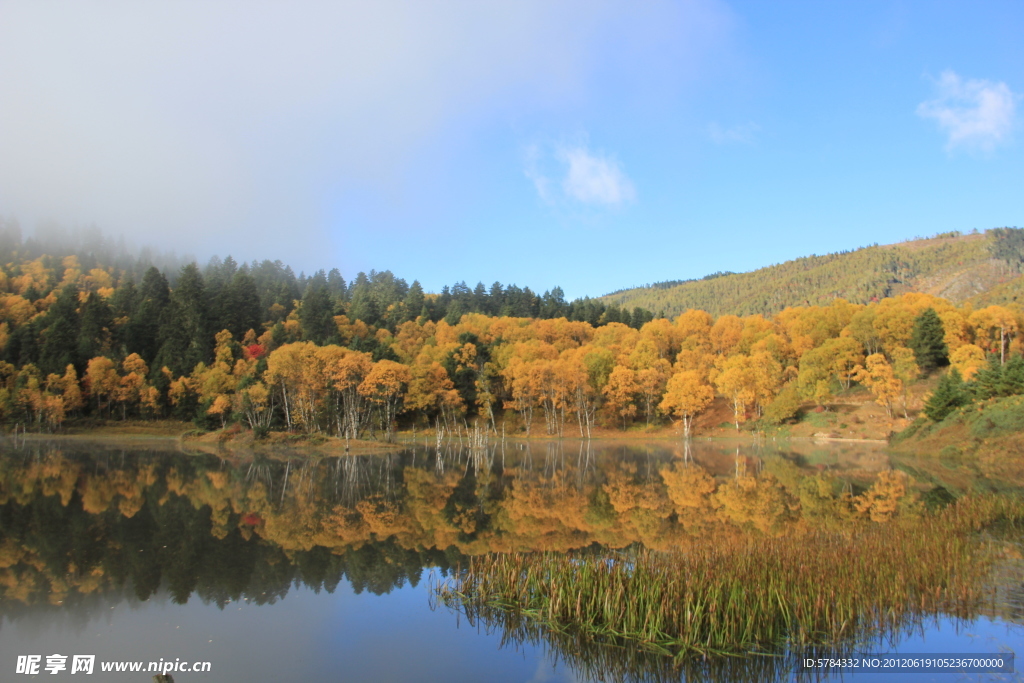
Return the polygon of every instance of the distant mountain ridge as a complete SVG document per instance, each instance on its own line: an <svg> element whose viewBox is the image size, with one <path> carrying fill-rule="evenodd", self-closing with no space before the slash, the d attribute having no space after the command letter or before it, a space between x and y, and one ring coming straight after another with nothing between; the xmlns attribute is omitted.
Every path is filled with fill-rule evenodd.
<svg viewBox="0 0 1024 683"><path fill-rule="evenodd" d="M759 314L770 315L789 306L824 305L836 298L863 303L912 291L928 293L958 303L975 300L984 305L1024 303L1024 228L996 228L980 233L951 232L894 244L869 246L850 251L804 257L744 273L716 273L701 279L665 282L618 291L601 297L601 301L619 306L640 307L672 317L690 308L705 310L715 316L726 314L744 315Z"/></svg>

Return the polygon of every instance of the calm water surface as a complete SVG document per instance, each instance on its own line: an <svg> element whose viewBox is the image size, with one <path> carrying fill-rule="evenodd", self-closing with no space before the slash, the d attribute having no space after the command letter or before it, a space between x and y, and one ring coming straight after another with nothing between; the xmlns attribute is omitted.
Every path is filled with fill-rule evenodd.
<svg viewBox="0 0 1024 683"><path fill-rule="evenodd" d="M721 478L768 471L785 484L810 476L826 476L845 491L858 492L870 485L876 472L893 464L910 472L924 488L941 486L955 495L974 490L995 490L1018 496L1017 482L1004 464L965 466L929 458L891 464L879 447L856 444L694 442L688 451L678 444L586 444L567 442L498 445L483 449L418 445L393 455L309 460L296 454L218 457L163 450L32 442L0 452L0 681L29 679L16 673L18 655L68 655L68 669L44 680L72 680L70 654L96 655L95 681L150 681L153 673L102 673L101 661L210 661L210 673L174 673L174 681L540 681L597 680L602 673L599 657L544 641L521 642L433 603L431 589L468 556L494 551L569 550L593 546L670 548L682 530L665 506L660 469L689 459ZM864 644L872 652L1016 652L1024 642L1020 573L1012 562L1005 569L996 602L974 620L961 623L942 617L911 626L896 641ZM691 680L798 680L788 668L768 662L732 659L691 672ZM635 680L685 677L624 649L610 648L600 656L627 660ZM898 674L898 681L1017 680L1016 675ZM847 674L846 680L893 680L893 675ZM621 503L627 492L639 501L633 510Z"/></svg>

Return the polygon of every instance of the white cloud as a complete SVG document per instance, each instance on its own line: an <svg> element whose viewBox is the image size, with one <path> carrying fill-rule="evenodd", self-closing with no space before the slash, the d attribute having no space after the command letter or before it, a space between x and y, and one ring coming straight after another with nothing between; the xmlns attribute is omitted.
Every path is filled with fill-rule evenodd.
<svg viewBox="0 0 1024 683"><path fill-rule="evenodd" d="M755 134L760 130L760 126L754 123L750 123L742 124L727 128L716 122L711 122L708 127L708 133L713 142L720 144L740 143L747 144L753 143Z"/></svg>
<svg viewBox="0 0 1024 683"><path fill-rule="evenodd" d="M916 111L919 116L935 120L940 128L947 136L947 151L958 147L990 150L1008 138L1014 123L1017 95L1010 90L1006 83L975 79L963 81L954 71L944 71L937 82L938 98L920 103Z"/></svg>
<svg viewBox="0 0 1024 683"><path fill-rule="evenodd" d="M566 173L561 185L564 195L582 203L611 206L630 201L635 197L634 187L614 159L598 154L591 153L584 145L570 148L560 148L556 157L567 166Z"/></svg>
<svg viewBox="0 0 1024 683"><path fill-rule="evenodd" d="M617 160L607 154L591 151L586 142L571 144L558 144L549 153L540 145L531 145L525 149L525 175L530 179L542 200L548 203L569 202L594 206L613 207L632 201L636 195L634 185L624 172Z"/></svg>

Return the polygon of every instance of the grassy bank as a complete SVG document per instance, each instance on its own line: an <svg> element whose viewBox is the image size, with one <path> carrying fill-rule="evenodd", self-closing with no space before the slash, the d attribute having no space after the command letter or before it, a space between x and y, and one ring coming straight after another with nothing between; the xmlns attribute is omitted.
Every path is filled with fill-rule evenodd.
<svg viewBox="0 0 1024 683"><path fill-rule="evenodd" d="M923 416L891 439L891 450L896 454L925 453L948 458L962 456L973 458L1024 458L1024 396L1010 396L976 403L953 411L940 422L933 422Z"/></svg>

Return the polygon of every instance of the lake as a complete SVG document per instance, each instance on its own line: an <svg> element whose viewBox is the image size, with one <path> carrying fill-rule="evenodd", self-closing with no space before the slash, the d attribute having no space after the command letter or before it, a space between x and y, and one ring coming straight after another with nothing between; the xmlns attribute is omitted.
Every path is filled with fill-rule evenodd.
<svg viewBox="0 0 1024 683"><path fill-rule="evenodd" d="M399 453L310 459L297 452L213 455L181 453L172 444L116 447L95 443L32 440L4 446L0 465L0 679L19 680L34 654L45 680L75 680L73 655L93 655L96 680L149 681L148 663L166 664L175 681L337 681L840 680L840 673L797 676L792 657L701 658L676 669L669 660L613 642L587 643L573 637L551 637L541 628L510 629L499 619L482 619L442 604L434 592L471 559L491 553L586 553L604 549L664 552L696 542L712 544L745 534L785 535L792 526L838 524L800 498L809 480L834 491L836 502L864 494L890 465L913 477L919 511L972 491L1018 497L1021 481L1007 463L962 463L926 457L891 463L880 444L779 442L544 442L409 444ZM1004 533L990 540L1001 548L986 600L958 617L940 612L916 615L885 632L864 631L844 653L1014 653L1023 642L1024 595L1018 537ZM700 519L684 510L687 493L671 474L698 468L719 482L771 482L765 490L803 504L751 507L716 505L713 519ZM900 673L899 681L1014 680L1016 675L948 673ZM100 671L121 662L141 662L142 672ZM853 680L892 680L892 672L857 673ZM209 664L209 672L183 672L181 664ZM51 677L46 664L65 665Z"/></svg>

